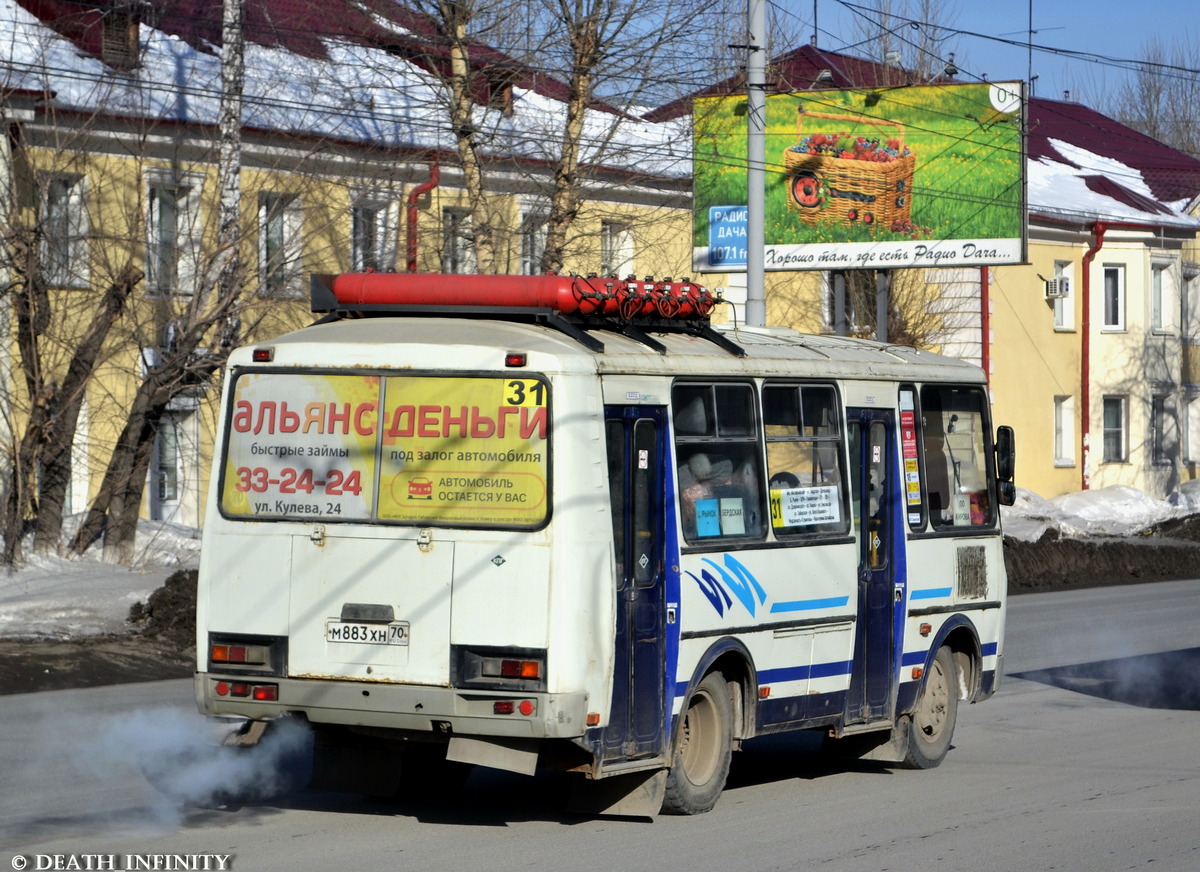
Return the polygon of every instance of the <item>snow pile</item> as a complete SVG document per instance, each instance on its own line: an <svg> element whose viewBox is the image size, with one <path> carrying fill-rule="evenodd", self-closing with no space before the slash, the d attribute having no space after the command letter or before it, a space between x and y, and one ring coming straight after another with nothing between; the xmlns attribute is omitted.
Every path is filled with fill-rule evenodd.
<svg viewBox="0 0 1200 872"><path fill-rule="evenodd" d="M1200 511L1200 481L1185 483L1166 500L1158 500L1132 487L1116 486L1073 493L1047 500L1031 492L1018 488L1016 505L1000 510L1005 537L1032 542L1038 541L1048 531L1053 530L1062 538L1111 537L1132 536L1168 519L1186 516Z"/></svg>
<svg viewBox="0 0 1200 872"><path fill-rule="evenodd" d="M83 558L74 560L52 555L29 555L24 567L10 574L0 570L0 638L67 638L127 632L130 628L126 621L133 604L145 601L176 569L197 567L199 560L200 536L198 529L163 522L141 521L136 540L137 559L134 566L108 565L101 560L99 542Z"/></svg>

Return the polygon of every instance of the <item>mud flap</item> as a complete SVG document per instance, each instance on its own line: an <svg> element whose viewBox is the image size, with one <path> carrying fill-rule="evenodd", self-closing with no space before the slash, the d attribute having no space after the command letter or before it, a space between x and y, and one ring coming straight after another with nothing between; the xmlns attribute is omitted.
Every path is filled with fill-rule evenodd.
<svg viewBox="0 0 1200 872"><path fill-rule="evenodd" d="M907 715L900 718L893 729L852 735L839 739L828 739L824 744L823 749L831 755L846 758L891 763L899 763L904 761L908 753L912 724L912 717Z"/></svg>
<svg viewBox="0 0 1200 872"><path fill-rule="evenodd" d="M567 808L568 813L588 815L605 815L635 817L653 817L659 813L666 793L667 769L660 769L613 776L597 780L578 778L572 780L572 789Z"/></svg>
<svg viewBox="0 0 1200 872"><path fill-rule="evenodd" d="M535 739L490 738L485 739L454 736L450 739L446 755L447 760L494 768L531 776L535 774L538 758L539 742Z"/></svg>

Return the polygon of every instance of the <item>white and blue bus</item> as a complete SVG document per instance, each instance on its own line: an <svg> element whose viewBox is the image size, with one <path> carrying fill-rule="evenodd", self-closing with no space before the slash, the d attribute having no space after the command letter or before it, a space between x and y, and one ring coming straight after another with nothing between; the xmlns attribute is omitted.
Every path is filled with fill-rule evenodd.
<svg viewBox="0 0 1200 872"><path fill-rule="evenodd" d="M732 754L745 739L781 731L819 730L833 747L914 768L938 766L950 746L958 705L991 697L1001 678L1006 591L999 508L1014 498L1012 430L992 427L985 376L975 365L911 348L775 328L715 327L707 317L718 297L691 282L367 273L313 278L316 325L233 353L228 368L199 580L197 701L207 715L242 718L251 736L281 716L305 720L313 729L316 782L418 798L478 765L533 774L540 766L572 770L597 809L701 813L713 807L723 789Z"/></svg>

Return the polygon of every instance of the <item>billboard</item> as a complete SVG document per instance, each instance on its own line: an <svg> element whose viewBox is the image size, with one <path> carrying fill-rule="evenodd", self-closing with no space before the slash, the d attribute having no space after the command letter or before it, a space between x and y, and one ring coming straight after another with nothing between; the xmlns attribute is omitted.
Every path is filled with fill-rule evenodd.
<svg viewBox="0 0 1200 872"><path fill-rule="evenodd" d="M767 95L765 127L765 270L885 269L930 266L975 266L1020 263L1026 260L1022 82L910 86L869 90L831 90ZM747 259L747 98L743 95L695 99L694 108L694 269L700 272L745 271Z"/></svg>

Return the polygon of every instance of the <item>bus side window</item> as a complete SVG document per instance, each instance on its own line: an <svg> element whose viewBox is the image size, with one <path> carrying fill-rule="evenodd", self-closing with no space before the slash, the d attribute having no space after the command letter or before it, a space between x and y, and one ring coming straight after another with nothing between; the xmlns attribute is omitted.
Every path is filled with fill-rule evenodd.
<svg viewBox="0 0 1200 872"><path fill-rule="evenodd" d="M920 390L921 404L924 475L924 485L931 524L936 529L970 526L990 526L995 524L995 511L991 500L987 409L985 395L980 388L972 386L926 385Z"/></svg>
<svg viewBox="0 0 1200 872"><path fill-rule="evenodd" d="M761 537L764 532L757 418L751 385L721 384L678 384L673 390L673 423L676 441L677 477L681 521L685 537L690 543L729 538Z"/></svg>
<svg viewBox="0 0 1200 872"><path fill-rule="evenodd" d="M768 385L763 388L763 407L772 527L777 535L825 533L846 533L848 524L844 509L846 496L841 465L842 432L835 391L828 385Z"/></svg>

